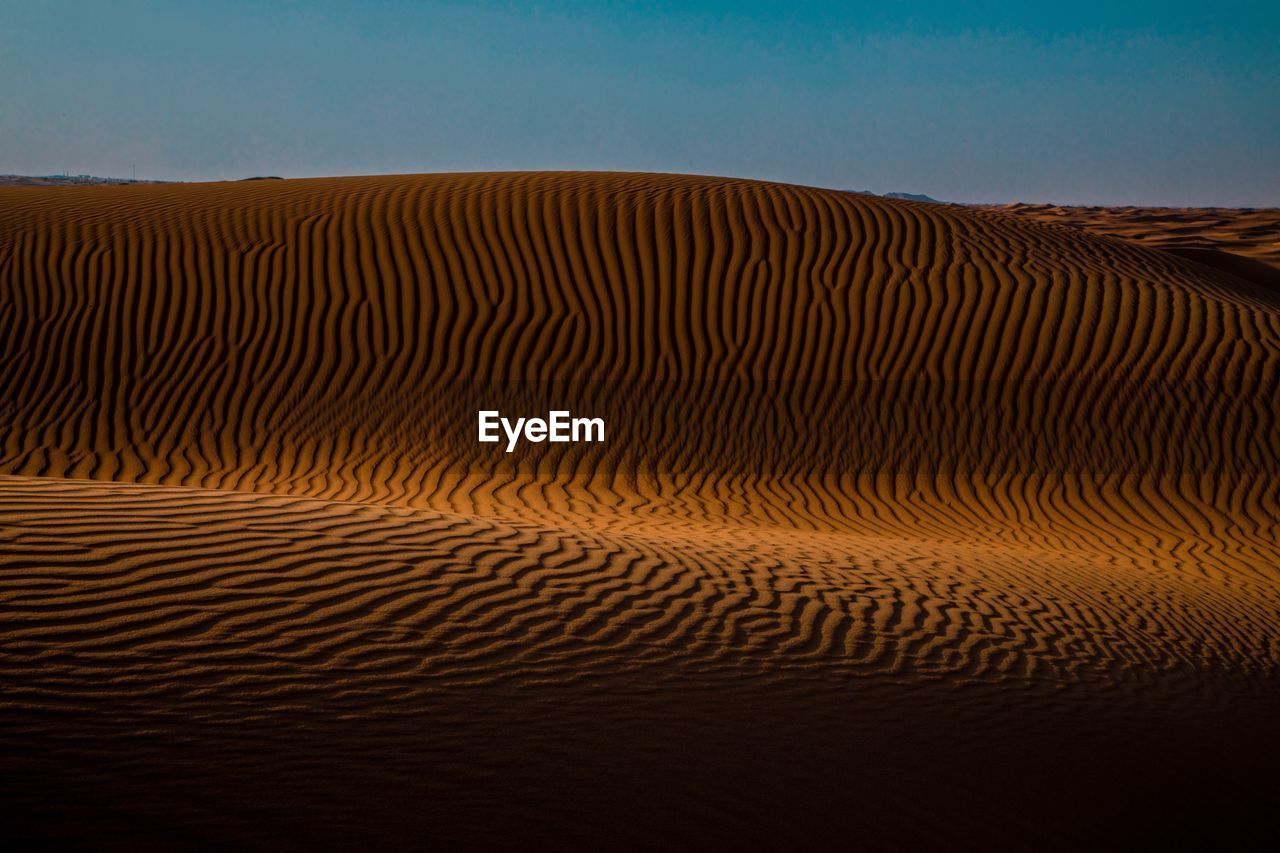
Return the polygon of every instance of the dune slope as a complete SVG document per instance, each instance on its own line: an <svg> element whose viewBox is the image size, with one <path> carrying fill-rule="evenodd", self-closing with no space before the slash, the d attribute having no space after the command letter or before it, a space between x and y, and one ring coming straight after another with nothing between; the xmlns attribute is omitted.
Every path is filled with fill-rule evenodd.
<svg viewBox="0 0 1280 853"><path fill-rule="evenodd" d="M993 209L1039 222L1067 226L1093 233L1116 237L1141 245L1157 247L1170 253L1259 284L1275 293L1280 293L1280 209L1164 208L1127 207L1123 208L1076 207L1042 204L1001 205Z"/></svg>
<svg viewBox="0 0 1280 853"><path fill-rule="evenodd" d="M407 176L140 187L0 188L0 657L5 817L18 837L132 846L147 833L174 843L280 843L614 837L658 843L806 835L813 824L884 847L906 842L1011 846L1230 837L1273 797L1280 687L1280 302L1267 283L1152 248L1018 216L750 181L666 175L543 173ZM538 417L559 407L606 420L604 443L501 446L476 441L477 409Z"/></svg>

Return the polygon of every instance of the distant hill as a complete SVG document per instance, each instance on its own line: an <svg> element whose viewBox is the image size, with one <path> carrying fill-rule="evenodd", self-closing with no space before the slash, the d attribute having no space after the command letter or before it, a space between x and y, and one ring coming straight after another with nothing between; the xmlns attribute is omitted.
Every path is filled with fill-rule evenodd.
<svg viewBox="0 0 1280 853"><path fill-rule="evenodd" d="M851 190L860 195L895 199L942 205L951 203L935 199L927 195L921 194L898 192L878 193L868 190Z"/></svg>
<svg viewBox="0 0 1280 853"><path fill-rule="evenodd" d="M883 194L883 197L904 200L936 204L944 204L946 203L923 194L908 193L902 192L890 192Z"/></svg>
<svg viewBox="0 0 1280 853"><path fill-rule="evenodd" d="M0 186L79 186L145 184L156 184L175 183L168 181L146 180L111 178L88 175L67 175L36 176L10 175L0 175Z"/></svg>

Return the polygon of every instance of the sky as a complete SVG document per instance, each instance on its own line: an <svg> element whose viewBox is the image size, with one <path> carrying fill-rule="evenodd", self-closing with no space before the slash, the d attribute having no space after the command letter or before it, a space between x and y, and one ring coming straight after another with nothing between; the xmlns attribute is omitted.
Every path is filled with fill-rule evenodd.
<svg viewBox="0 0 1280 853"><path fill-rule="evenodd" d="M1280 206L1280 2L1254 2L913 2L420 2L309 0L190 2L0 0L0 173L100 175L185 180L487 170L564 169L651 171L740 176L843 189L914 192L956 202Z"/></svg>

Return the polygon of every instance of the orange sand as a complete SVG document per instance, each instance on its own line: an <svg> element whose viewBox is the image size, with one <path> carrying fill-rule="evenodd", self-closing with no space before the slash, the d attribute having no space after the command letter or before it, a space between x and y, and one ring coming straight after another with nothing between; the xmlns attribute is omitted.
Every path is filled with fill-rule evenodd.
<svg viewBox="0 0 1280 853"><path fill-rule="evenodd" d="M962 209L766 183L684 176L561 173L410 176L162 186L0 189L0 708L5 816L17 837L131 847L140 841L252 844L581 841L700 842L835 838L854 845L1033 846L1230 839L1274 800L1280 677L1280 292L1255 271L1167 252L1166 238L1133 233L1124 213ZM478 407L537 415L558 407L607 418L605 444L521 446L513 455L474 440ZM1253 234L1250 261L1275 262L1267 225L1220 210L1216 226L1189 217L1172 247L1221 251L1222 232Z"/></svg>

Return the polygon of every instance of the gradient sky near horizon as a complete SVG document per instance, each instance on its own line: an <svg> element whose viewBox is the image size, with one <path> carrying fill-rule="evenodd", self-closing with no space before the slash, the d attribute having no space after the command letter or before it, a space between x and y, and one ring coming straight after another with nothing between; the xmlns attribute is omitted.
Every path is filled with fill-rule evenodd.
<svg viewBox="0 0 1280 853"><path fill-rule="evenodd" d="M513 169L604 169L732 175L846 189L918 192L947 200L1119 204L1280 206L1280 4L1261 2L892 3L622 2L243 2L54 2L0 0L0 173L103 175L180 180Z"/></svg>

